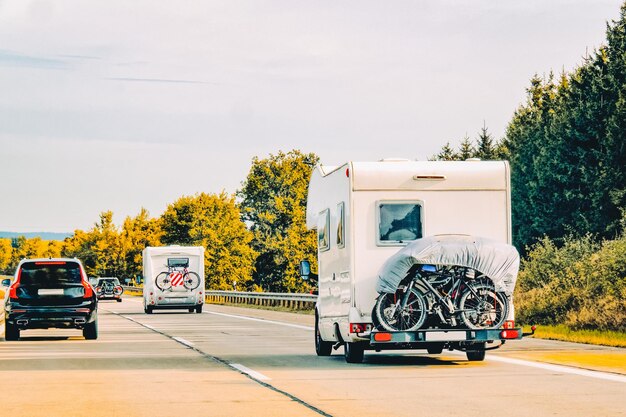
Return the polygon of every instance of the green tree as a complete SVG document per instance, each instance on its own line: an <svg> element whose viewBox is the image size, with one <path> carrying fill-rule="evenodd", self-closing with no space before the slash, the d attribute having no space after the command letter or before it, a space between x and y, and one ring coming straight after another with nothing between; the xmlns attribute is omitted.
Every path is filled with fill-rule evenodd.
<svg viewBox="0 0 626 417"><path fill-rule="evenodd" d="M166 210L161 217L161 224L163 232L162 240L164 244L201 245L205 247L205 273L207 289L225 290L232 289L232 282L236 281L239 288L251 289L253 283L252 276L254 262L257 254L250 246L252 234L241 220L241 214L235 202L234 196L222 192L218 195L202 193L192 196L184 196L168 206Z"/></svg>
<svg viewBox="0 0 626 417"><path fill-rule="evenodd" d="M89 276L112 276L121 277L124 273L124 261L125 257L123 252L118 228L114 225L112 220L113 214L110 210L100 213L100 220L87 232L77 230L72 237L66 239L63 251L64 256L77 257L82 261Z"/></svg>
<svg viewBox="0 0 626 417"><path fill-rule="evenodd" d="M315 260L317 254L315 233L306 229L305 221L308 184L312 170L318 161L318 157L312 153L305 154L296 149L286 153L280 152L276 155L271 154L265 159L254 158L250 171L238 194L242 199L241 205L243 219L249 223L254 236L252 246L259 254L255 266L254 280L256 284L266 290L285 292L302 291L308 289L308 285L299 278L298 269L299 261L303 259Z"/></svg>
<svg viewBox="0 0 626 417"><path fill-rule="evenodd" d="M581 65L570 74L563 74L557 82L553 76L532 78L527 103L518 109L508 127L505 141L512 167L513 227L517 245L522 248L544 235L558 239L570 234L579 236L589 232L600 237L612 238L618 233L626 202L626 177L624 160L626 153L626 2L621 9L620 19L607 25L607 44L586 57Z"/></svg>
<svg viewBox="0 0 626 417"><path fill-rule="evenodd" d="M430 159L434 160L447 161L459 160L459 156L455 151L450 145L450 142L447 142L442 148L440 152Z"/></svg>
<svg viewBox="0 0 626 417"><path fill-rule="evenodd" d="M458 153L458 159L463 161L475 157L476 151L467 133L461 142Z"/></svg>
<svg viewBox="0 0 626 417"><path fill-rule="evenodd" d="M139 214L132 219L129 215L123 223L120 238L121 249L124 256L124 278L135 278L142 275L143 265L142 250L148 246L160 246L162 233L160 219L150 218L149 213L145 208L142 208Z"/></svg>
<svg viewBox="0 0 626 417"><path fill-rule="evenodd" d="M0 274L10 274L14 272L10 268L12 262L13 254L13 248L11 243L11 239L7 239L3 238L4 239L0 239Z"/></svg>
<svg viewBox="0 0 626 417"><path fill-rule="evenodd" d="M492 160L496 159L496 151L492 137L487 128L485 122L480 131L477 141L477 145L474 153L474 157L479 158L483 160Z"/></svg>

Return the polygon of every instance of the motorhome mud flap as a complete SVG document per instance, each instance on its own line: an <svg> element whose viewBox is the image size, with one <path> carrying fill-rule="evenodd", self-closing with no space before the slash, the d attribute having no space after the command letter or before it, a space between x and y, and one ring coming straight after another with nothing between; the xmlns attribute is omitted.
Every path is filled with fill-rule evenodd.
<svg viewBox="0 0 626 417"><path fill-rule="evenodd" d="M370 342L373 346L378 345L400 344L400 345L424 342L456 342L461 341L484 342L498 340L517 339L521 339L523 335L522 329L478 329L474 330L464 329L430 329L407 332L397 332L375 331L370 334Z"/></svg>

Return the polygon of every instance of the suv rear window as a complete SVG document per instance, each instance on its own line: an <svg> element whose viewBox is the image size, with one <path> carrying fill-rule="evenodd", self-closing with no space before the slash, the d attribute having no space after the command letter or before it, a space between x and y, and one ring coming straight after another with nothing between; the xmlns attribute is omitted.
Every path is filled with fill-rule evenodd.
<svg viewBox="0 0 626 417"><path fill-rule="evenodd" d="M51 261L49 262L34 262L24 263L21 268L21 272L20 281L22 285L33 285L45 288L50 288L81 283L81 276L79 264L74 262L63 262Z"/></svg>

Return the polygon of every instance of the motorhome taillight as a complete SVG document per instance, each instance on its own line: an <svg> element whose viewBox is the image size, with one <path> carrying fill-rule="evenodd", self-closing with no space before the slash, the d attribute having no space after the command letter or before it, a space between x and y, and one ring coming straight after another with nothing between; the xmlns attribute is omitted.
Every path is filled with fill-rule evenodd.
<svg viewBox="0 0 626 417"><path fill-rule="evenodd" d="M372 330L372 324L370 323L350 323L350 324L349 328L351 333L362 333L367 332Z"/></svg>
<svg viewBox="0 0 626 417"><path fill-rule="evenodd" d="M517 339L519 336L519 332L516 330L504 330L500 332L500 335L502 339Z"/></svg>
<svg viewBox="0 0 626 417"><path fill-rule="evenodd" d="M513 329L515 327L515 323L514 320L506 320L503 325L503 328L506 329Z"/></svg>

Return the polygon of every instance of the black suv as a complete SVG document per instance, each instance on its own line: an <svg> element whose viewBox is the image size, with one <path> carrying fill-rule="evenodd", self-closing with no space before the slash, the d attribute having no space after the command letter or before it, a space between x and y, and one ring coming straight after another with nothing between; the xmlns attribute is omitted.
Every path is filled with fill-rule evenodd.
<svg viewBox="0 0 626 417"><path fill-rule="evenodd" d="M83 267L78 259L26 259L21 261L17 268L14 281L9 288L5 306L5 339L9 341L19 339L20 331L28 329L64 328L71 328L82 329L83 335L86 339L97 339L97 299L94 289L88 281Z"/></svg>

